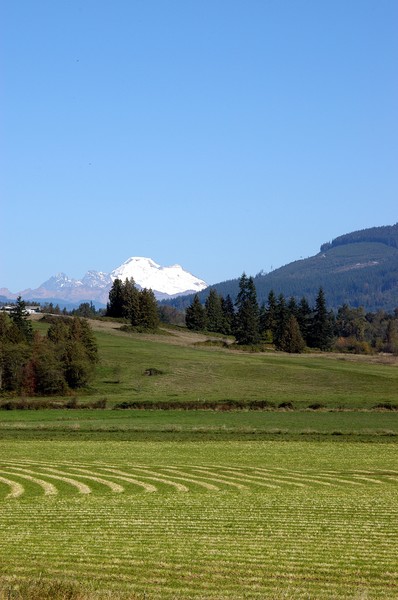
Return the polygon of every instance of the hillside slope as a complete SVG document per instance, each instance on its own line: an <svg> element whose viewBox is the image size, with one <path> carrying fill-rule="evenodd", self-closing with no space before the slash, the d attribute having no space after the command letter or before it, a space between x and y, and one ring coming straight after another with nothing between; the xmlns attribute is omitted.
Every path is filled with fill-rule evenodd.
<svg viewBox="0 0 398 600"><path fill-rule="evenodd" d="M256 276L255 281L259 302L266 302L271 289L277 294L283 293L287 297L293 296L299 299L303 296L307 297L310 303L314 303L319 287L323 286L329 308L336 308L346 303L354 307L363 306L368 311L386 310L390 312L398 307L398 223L393 226L377 227L343 235L330 242L322 245L319 253L309 258L292 262L270 273ZM219 283L213 286L223 296L229 294L234 300L238 291L238 279ZM192 302L192 297L186 297L177 304L181 308ZM208 292L204 291L199 295L203 302Z"/></svg>

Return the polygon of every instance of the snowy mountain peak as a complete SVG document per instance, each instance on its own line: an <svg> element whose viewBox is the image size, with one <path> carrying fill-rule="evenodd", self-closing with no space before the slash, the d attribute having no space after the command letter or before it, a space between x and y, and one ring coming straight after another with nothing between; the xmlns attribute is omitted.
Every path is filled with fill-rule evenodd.
<svg viewBox="0 0 398 600"><path fill-rule="evenodd" d="M207 284L190 273L177 264L169 267L162 267L150 258L142 257L131 257L120 266L113 270L110 274L93 270L88 271L82 279L74 279L61 272L51 277L34 290L24 290L21 294L26 298L44 300L48 298L52 301L58 300L76 303L90 300L106 305L113 281L117 278L123 280L133 278L138 288L151 288L158 300L170 297L198 292L206 288ZM14 294L4 287L3 291L8 298L16 298L18 294Z"/></svg>
<svg viewBox="0 0 398 600"><path fill-rule="evenodd" d="M68 288L75 287L81 285L81 282L77 280L69 278L65 273L61 272L51 277L39 287L43 287L49 290L56 290L60 288Z"/></svg>
<svg viewBox="0 0 398 600"><path fill-rule="evenodd" d="M119 267L112 271L110 275L113 280L117 278L123 280L133 278L135 283L142 288L151 288L158 296L169 295L176 295L199 291L206 288L207 284L190 273L177 264L172 266L162 267L150 258L142 257L132 257L127 260Z"/></svg>
<svg viewBox="0 0 398 600"><path fill-rule="evenodd" d="M89 270L85 275L81 281L83 285L90 287L97 288L103 288L112 283L112 279L111 279L109 274L103 272L99 272L94 270Z"/></svg>

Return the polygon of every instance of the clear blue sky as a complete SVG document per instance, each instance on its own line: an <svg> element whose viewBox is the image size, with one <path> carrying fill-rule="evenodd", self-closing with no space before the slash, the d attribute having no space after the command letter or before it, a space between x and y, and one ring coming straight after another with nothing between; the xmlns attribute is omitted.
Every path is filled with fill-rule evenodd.
<svg viewBox="0 0 398 600"><path fill-rule="evenodd" d="M0 63L1 71L0 122L1 182L0 285L15 291L37 286L59 270L80 278L89 269L110 271L131 256L149 256L162 265L178 264L210 283L274 268L318 252L320 244L344 233L376 225L395 224L398 220L398 0L2 0L0 6Z"/></svg>

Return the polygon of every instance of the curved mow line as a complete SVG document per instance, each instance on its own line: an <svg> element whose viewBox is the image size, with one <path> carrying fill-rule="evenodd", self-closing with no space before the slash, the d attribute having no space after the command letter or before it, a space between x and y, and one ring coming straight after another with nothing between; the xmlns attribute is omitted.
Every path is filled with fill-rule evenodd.
<svg viewBox="0 0 398 600"><path fill-rule="evenodd" d="M88 486L73 479L59 475L52 474L46 473L38 473L34 471L28 470L26 468L25 472L30 473L34 475L44 475L47 477L68 483L73 486L77 488L79 492L83 494L87 494L91 493L91 489ZM57 471L49 468L46 469L56 473Z"/></svg>
<svg viewBox="0 0 398 600"><path fill-rule="evenodd" d="M106 467L101 467L102 470L108 471L113 474L114 474L117 479L120 479L144 488L148 492L157 492L158 490L154 485L143 482L133 478L127 473L124 474L123 472L118 470Z"/></svg>
<svg viewBox="0 0 398 600"><path fill-rule="evenodd" d="M41 479L36 478L24 473L18 473L20 472L15 473L10 471L0 471L3 473L18 476L34 483L42 487L44 491L44 495L57 495L58 491L56 487L52 484ZM19 467L14 467L14 471L19 471Z"/></svg>
<svg viewBox="0 0 398 600"><path fill-rule="evenodd" d="M235 487L241 489L248 490L249 488L242 484L234 482L236 478L232 477L225 476L220 478L218 473L215 473L203 468L194 467L193 470L198 471L204 475L202 476L196 476L205 479L210 479L214 481Z"/></svg>
<svg viewBox="0 0 398 600"><path fill-rule="evenodd" d="M97 476L92 472L88 470L76 467L71 470L79 472L79 476L96 482L104 485L110 488L112 492L117 493L121 493L125 491L125 488L119 484L109 481Z"/></svg>
<svg viewBox="0 0 398 600"><path fill-rule="evenodd" d="M337 477L333 474L328 474L328 472L322 472L315 476L307 474L303 474L301 477L296 476L296 478L304 479L305 477L309 481L323 485L333 485L337 483L356 485L362 485L361 482L355 481L348 479ZM325 479L326 482L321 480ZM295 476L289 476L293 478Z"/></svg>
<svg viewBox="0 0 398 600"><path fill-rule="evenodd" d="M332 483L328 481L323 481L318 479L314 476L305 474L301 476L302 475L294 475L288 474L284 475L283 473L277 472L276 476L282 479L280 480L288 484L290 480L302 482L303 480L307 482L327 486L332 486ZM272 477L272 473L268 470L264 470L265 473ZM260 469L256 469L257 472L262 472L262 469L258 468Z"/></svg>
<svg viewBox="0 0 398 600"><path fill-rule="evenodd" d="M132 467L133 470L144 470L145 473L148 473L148 475L140 475L141 477L146 478L175 487L178 491L183 492L188 492L189 490L185 485L159 477L159 474L139 468ZM130 476L131 474L120 471L116 471L124 475Z"/></svg>
<svg viewBox="0 0 398 600"><path fill-rule="evenodd" d="M382 482L383 481L368 477L367 477L363 475L359 475L353 474L353 476L355 479L359 479L363 481L369 482L371 483L382 484Z"/></svg>
<svg viewBox="0 0 398 600"><path fill-rule="evenodd" d="M187 477L185 476L191 474L178 470L175 468L162 467L163 470L171 470L176 479L189 482L189 483L193 483L208 490L216 491L220 491L220 488L213 484L207 482L199 481L193 478Z"/></svg>
<svg viewBox="0 0 398 600"><path fill-rule="evenodd" d="M224 469L225 472L240 475L243 480L249 483L254 483L252 484L276 489L280 489L281 485L275 485L272 483L267 483L264 479L263 475L248 474L231 468ZM286 481L277 477L270 475L268 476L272 481L285 484L292 485L299 487L306 487L305 484L296 482Z"/></svg>
<svg viewBox="0 0 398 600"><path fill-rule="evenodd" d="M369 470L356 469L356 470L351 472L354 474L365 475L386 476L398 476L398 471L392 470L383 470L379 469L375 470Z"/></svg>
<svg viewBox="0 0 398 600"><path fill-rule="evenodd" d="M10 493L4 498L7 499L12 498L16 498L18 497L24 493L24 487L20 484L14 481L8 479L4 477L0 476L0 483L3 483L9 486L11 489Z"/></svg>

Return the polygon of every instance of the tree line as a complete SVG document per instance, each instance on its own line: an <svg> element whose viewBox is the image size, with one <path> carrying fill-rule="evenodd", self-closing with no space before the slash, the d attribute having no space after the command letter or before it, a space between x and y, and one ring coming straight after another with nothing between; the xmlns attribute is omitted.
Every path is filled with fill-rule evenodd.
<svg viewBox="0 0 398 600"><path fill-rule="evenodd" d="M335 312L328 310L324 291L320 287L313 307L304 296L298 303L293 296L287 300L283 294L276 295L271 289L266 303L259 304L254 279L243 274L239 280L239 291L234 304L228 294L225 299L212 288L203 305L197 294L186 310L186 326L193 331L210 331L228 335L234 335L239 345L273 344L276 349L292 353L300 353L307 347L322 350L329 350L333 349L350 352L369 353L373 351L384 351L398 353L398 309L392 316L382 311L375 313L365 313L363 308L351 308L345 303Z"/></svg>
<svg viewBox="0 0 398 600"><path fill-rule="evenodd" d="M120 318L128 320L131 326L139 330L156 330L160 323L157 300L152 290L144 288L140 290L136 288L133 278L127 279L124 282L119 279L115 279L109 293L109 302L107 303L106 316L116 318Z"/></svg>
<svg viewBox="0 0 398 600"><path fill-rule="evenodd" d="M0 311L0 391L14 392L20 395L66 395L69 391L87 386L92 378L98 357L98 349L94 335L87 321L77 317L52 317L50 326L45 336L33 331L32 325L28 318L24 302L19 296L13 311L9 315Z"/></svg>

